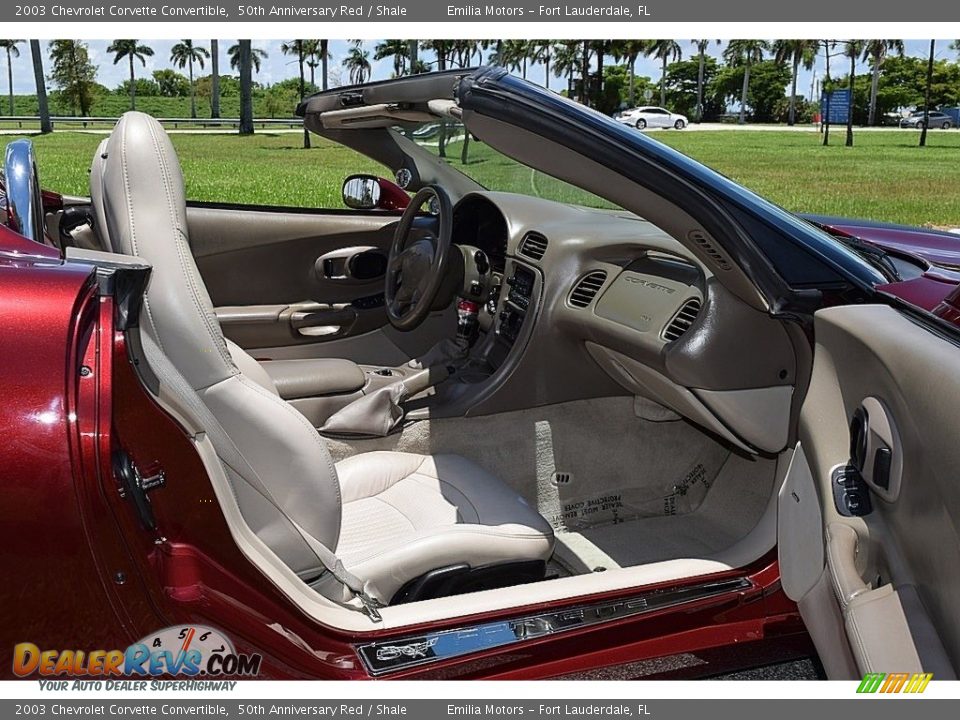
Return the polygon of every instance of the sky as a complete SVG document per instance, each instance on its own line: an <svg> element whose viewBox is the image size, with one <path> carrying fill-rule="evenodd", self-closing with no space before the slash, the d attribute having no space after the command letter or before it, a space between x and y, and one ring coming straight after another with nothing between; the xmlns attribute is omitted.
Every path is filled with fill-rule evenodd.
<svg viewBox="0 0 960 720"><path fill-rule="evenodd" d="M253 41L254 46L265 50L268 55L255 79L262 84L268 85L298 75L296 58L284 55L280 51L281 40ZM127 79L128 69L126 61L114 66L112 54L105 52L111 41L91 39L88 43L91 58L98 68L97 82L113 89ZM137 64L137 77L149 77L153 70L173 67L169 61L170 49L180 40L142 40L156 52L153 57L147 58L146 69ZM34 89L29 47L22 44L20 58L13 58L14 90L16 94L32 94ZM341 63L347 52L350 42L346 40L330 40L330 49L332 56L330 63L331 84L347 84L347 73L341 70ZM390 78L393 62L389 59L373 61L373 50L378 40L366 40L362 46L370 52L373 80ZM801 70L798 79L798 92L809 96L813 78L823 78L823 61L822 52L813 72ZM636 74L648 76L656 82L660 76L660 63L656 59L640 57L636 64ZM929 40L909 40L905 42L906 55L927 57ZM937 43L936 57L956 59L956 53L948 49L949 40L942 40ZM545 73L542 65L533 65L528 71L528 79L544 85ZM220 40L221 73L230 73L225 51L235 40ZM695 55L696 51L691 40L679 40L685 59ZM0 85L4 95L7 91L5 58L0 53ZM726 43L710 46L709 55L720 58ZM562 85L562 80L552 77L549 84L556 89ZM430 62L433 58L430 52L421 50L421 59ZM839 58L832 61L834 75L840 70ZM194 69L197 76L209 74L209 62L205 70ZM196 44L209 48L209 41L195 40ZM866 64L859 63L858 72L865 72ZM49 61L44 68L49 74Z"/></svg>

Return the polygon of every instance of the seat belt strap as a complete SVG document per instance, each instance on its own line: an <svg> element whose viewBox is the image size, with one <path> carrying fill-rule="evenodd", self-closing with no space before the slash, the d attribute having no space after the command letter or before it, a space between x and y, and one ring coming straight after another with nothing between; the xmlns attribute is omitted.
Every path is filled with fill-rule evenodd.
<svg viewBox="0 0 960 720"><path fill-rule="evenodd" d="M161 350L149 333L139 330L141 345L147 361L158 380L185 403L210 439L220 461L251 486L265 499L291 524L325 569L341 584L360 600L364 612L374 622L383 621L378 609L383 607L382 603L366 591L364 583L347 569L333 551L307 531L284 511L269 489L197 393Z"/></svg>

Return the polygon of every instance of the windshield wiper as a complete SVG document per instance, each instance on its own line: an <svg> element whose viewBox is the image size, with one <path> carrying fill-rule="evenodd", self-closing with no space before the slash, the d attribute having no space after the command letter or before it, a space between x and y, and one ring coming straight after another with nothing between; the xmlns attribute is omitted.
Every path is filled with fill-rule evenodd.
<svg viewBox="0 0 960 720"><path fill-rule="evenodd" d="M889 253L876 246L852 236L831 235L853 250L882 273L892 282L901 281L901 276Z"/></svg>
<svg viewBox="0 0 960 720"><path fill-rule="evenodd" d="M854 236L843 233L836 232L829 228L811 220L806 221L855 252L872 266L879 271L891 282L902 281L902 276L888 253L880 248L864 241Z"/></svg>

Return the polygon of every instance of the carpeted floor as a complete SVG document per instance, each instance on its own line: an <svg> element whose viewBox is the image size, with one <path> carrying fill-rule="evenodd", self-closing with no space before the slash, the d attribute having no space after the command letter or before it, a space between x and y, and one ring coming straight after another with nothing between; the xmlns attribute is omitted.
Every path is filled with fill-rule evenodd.
<svg viewBox="0 0 960 720"><path fill-rule="evenodd" d="M490 416L433 420L414 423L388 438L355 441L327 440L335 460L373 450L392 450L430 454L455 453L469 458L496 475L533 503L557 530L558 548L555 559L570 573L590 572L599 566L610 569L676 558L706 557L733 544L756 524L772 491L776 463L768 460L752 460L733 454L716 440L684 421L653 422L636 417L633 398L617 397L573 402Z"/></svg>

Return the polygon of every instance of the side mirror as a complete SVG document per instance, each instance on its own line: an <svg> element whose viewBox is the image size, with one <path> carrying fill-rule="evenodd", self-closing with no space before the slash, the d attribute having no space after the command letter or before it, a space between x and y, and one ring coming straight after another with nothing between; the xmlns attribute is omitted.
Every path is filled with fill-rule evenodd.
<svg viewBox="0 0 960 720"><path fill-rule="evenodd" d="M361 209L404 210L409 203L409 195L400 187L389 180L371 175L358 174L349 176L345 179L342 189L342 198L345 205L352 209Z"/></svg>

